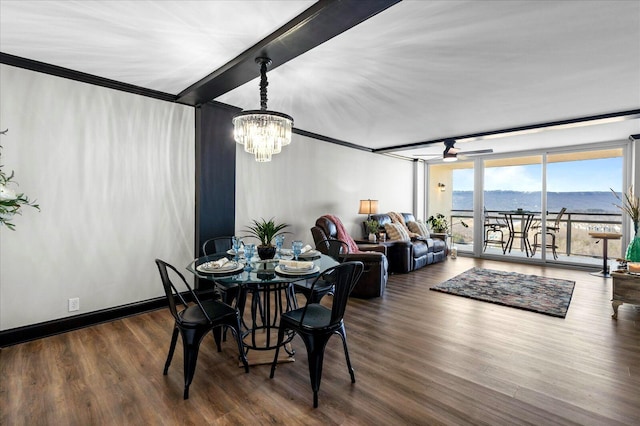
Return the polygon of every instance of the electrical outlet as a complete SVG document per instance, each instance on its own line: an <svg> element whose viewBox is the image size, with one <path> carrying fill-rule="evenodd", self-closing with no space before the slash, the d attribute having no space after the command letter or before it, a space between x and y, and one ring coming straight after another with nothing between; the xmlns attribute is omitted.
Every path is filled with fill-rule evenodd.
<svg viewBox="0 0 640 426"><path fill-rule="evenodd" d="M79 302L79 298L70 298L68 301L68 312L77 311L80 309Z"/></svg>

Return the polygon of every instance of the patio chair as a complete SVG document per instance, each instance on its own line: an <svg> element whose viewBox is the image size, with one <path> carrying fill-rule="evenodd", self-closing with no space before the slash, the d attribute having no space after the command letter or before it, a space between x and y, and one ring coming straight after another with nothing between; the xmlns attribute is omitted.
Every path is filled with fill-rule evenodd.
<svg viewBox="0 0 640 426"><path fill-rule="evenodd" d="M557 251L556 236L560 229L560 222L562 217L566 211L566 207L563 207L558 214L554 222L546 224L546 235L547 239L546 244L546 248L552 250L554 260L558 259ZM538 230L534 235L534 242L532 248L533 254L534 256L537 248L542 248L542 224L536 224L531 227L532 230Z"/></svg>

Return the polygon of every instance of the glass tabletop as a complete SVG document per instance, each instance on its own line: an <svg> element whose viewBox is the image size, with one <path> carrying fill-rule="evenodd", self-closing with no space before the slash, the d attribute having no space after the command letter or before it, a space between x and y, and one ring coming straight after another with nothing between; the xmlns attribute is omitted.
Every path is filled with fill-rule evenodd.
<svg viewBox="0 0 640 426"><path fill-rule="evenodd" d="M225 253L217 253L212 255L200 257L191 262L186 269L198 277L204 279L230 284L249 284L286 283L313 278L328 269L340 263L329 256L322 254L306 261L313 262L314 268L308 271L288 271L279 266L279 259L273 259L269 261L259 261L255 258L251 263L251 267L247 264L246 259L239 259L237 268L233 267L228 271L223 271L212 273L204 272L197 267L208 262L215 261L223 257L230 257Z"/></svg>

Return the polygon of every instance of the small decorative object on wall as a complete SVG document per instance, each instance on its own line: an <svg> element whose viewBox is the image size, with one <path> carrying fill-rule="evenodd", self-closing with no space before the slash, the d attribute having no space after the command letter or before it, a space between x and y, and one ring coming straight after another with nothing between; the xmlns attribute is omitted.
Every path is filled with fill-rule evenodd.
<svg viewBox="0 0 640 426"><path fill-rule="evenodd" d="M11 221L14 215L22 213L20 209L23 206L30 206L40 211L39 205L32 201L23 193L18 193L8 186L13 185L18 186L18 183L13 180L14 176L14 172L12 170L8 177L2 169L2 164L0 164L0 224L5 225L8 229L15 230L15 225ZM3 135L7 134L8 129L0 132Z"/></svg>
<svg viewBox="0 0 640 426"><path fill-rule="evenodd" d="M249 232L249 237L257 238L261 243L257 248L258 255L262 260L271 259L275 256L276 248L271 241L278 235L284 234L290 232L280 232L290 225L285 223L276 224L273 217L269 220L261 219L260 221L256 220L253 220L253 225L247 227L247 231Z"/></svg>
<svg viewBox="0 0 640 426"><path fill-rule="evenodd" d="M622 204L613 204L618 208L629 215L633 223L634 229L634 235L629 244L626 251L625 259L634 262L640 262L640 237L638 234L638 228L640 220L640 197L634 196L633 186L630 186L627 193L624 195L624 199L612 189L611 190L614 195Z"/></svg>

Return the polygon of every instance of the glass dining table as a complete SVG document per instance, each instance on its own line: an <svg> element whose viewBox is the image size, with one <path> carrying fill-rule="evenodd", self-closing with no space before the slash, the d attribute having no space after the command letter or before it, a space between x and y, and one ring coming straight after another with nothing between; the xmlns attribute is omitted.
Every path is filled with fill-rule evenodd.
<svg viewBox="0 0 640 426"><path fill-rule="evenodd" d="M313 262L313 268L303 271L286 270L279 265L279 259L247 261L243 258L238 259L226 270L214 272L204 266L225 257L233 259L228 253L219 253L197 258L185 268L199 278L212 281L223 289L238 287L236 306L240 314L242 331L242 341L247 353L251 350L262 351L269 351L277 348L277 337L280 318L283 313L298 307L295 289L295 285L308 285L307 280L311 281L326 270L339 264L336 260L318 252L313 251L310 256L303 256L298 259ZM282 344L289 355L293 355L286 345L295 336L291 332ZM249 315L244 315L248 301L250 309Z"/></svg>

